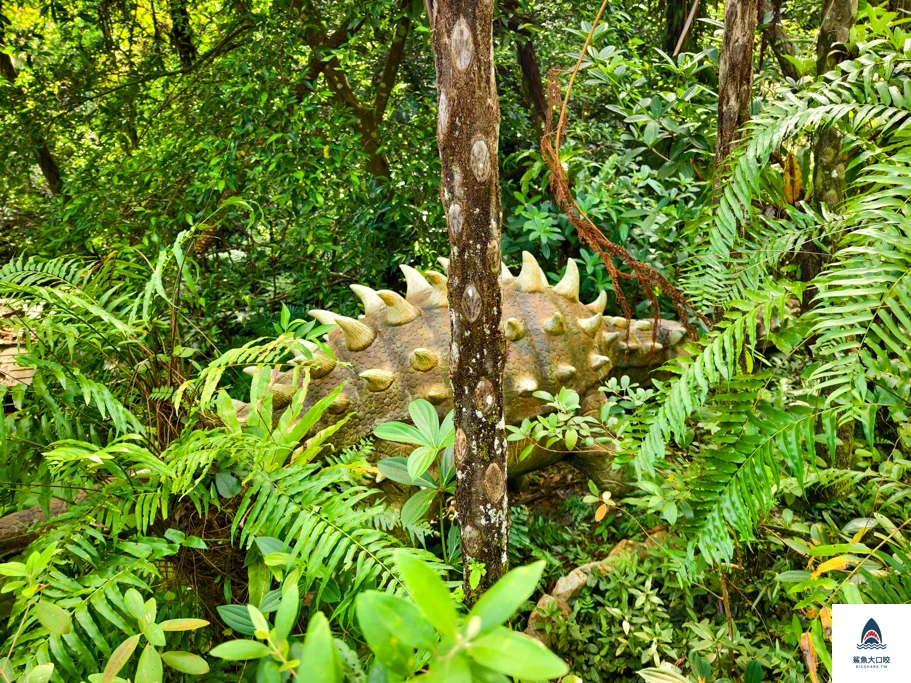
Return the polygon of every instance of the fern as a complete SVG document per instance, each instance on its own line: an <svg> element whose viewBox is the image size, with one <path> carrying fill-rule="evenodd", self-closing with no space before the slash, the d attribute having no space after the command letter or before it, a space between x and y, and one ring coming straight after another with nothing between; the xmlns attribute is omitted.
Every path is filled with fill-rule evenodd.
<svg viewBox="0 0 911 683"><path fill-rule="evenodd" d="M645 419L647 430L639 446L634 462L638 471L652 473L656 462L664 458L667 444L672 437L680 441L686 431L686 420L703 408L712 390L718 383L731 379L740 372L740 363L750 372L754 367L758 328L762 321L783 320L787 315L788 291L776 287L764 294L752 294L749 299L733 303L733 309L708 337L700 341L693 357L677 359L664 368L678 374L656 412Z"/></svg>

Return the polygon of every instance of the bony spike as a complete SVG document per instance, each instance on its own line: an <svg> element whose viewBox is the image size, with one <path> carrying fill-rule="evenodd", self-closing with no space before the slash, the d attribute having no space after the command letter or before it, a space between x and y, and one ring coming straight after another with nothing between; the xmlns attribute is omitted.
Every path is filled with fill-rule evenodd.
<svg viewBox="0 0 911 683"><path fill-rule="evenodd" d="M358 284L353 284L349 287L364 305L366 315L369 316L376 312L384 310L386 306L375 290L366 286Z"/></svg>
<svg viewBox="0 0 911 683"><path fill-rule="evenodd" d="M567 262L566 269L563 277L559 283L554 287L554 291L570 301L575 302L579 302L580 275L575 261L570 258Z"/></svg>
<svg viewBox="0 0 911 683"><path fill-rule="evenodd" d="M605 291L601 290L596 300L588 304L586 304L586 308L594 312L599 313L603 313L605 309L607 302L607 296Z"/></svg>
<svg viewBox="0 0 911 683"><path fill-rule="evenodd" d="M369 347L373 342L376 337L376 331L368 325L360 321L348 317L336 315L336 323L345 335L347 348L352 351L361 351Z"/></svg>
<svg viewBox="0 0 911 683"><path fill-rule="evenodd" d="M406 298L410 299L421 294L429 293L433 291L433 287L427 281L417 270L412 267L405 264L400 264L400 268L405 276L406 280Z"/></svg>
<svg viewBox="0 0 911 683"><path fill-rule="evenodd" d="M421 315L421 310L409 302L396 292L389 290L381 290L377 293L386 304L387 308L386 323L393 326L403 325L412 321Z"/></svg>
<svg viewBox="0 0 911 683"><path fill-rule="evenodd" d="M577 319L578 324L587 335L593 337L601 327L603 316L601 313L595 313L594 315L587 318L581 318Z"/></svg>
<svg viewBox="0 0 911 683"><path fill-rule="evenodd" d="M526 251L522 251L523 263L521 272L514 282L513 287L517 290L525 292L542 292L546 290L548 286L547 279L545 274L538 264L533 255Z"/></svg>
<svg viewBox="0 0 911 683"><path fill-rule="evenodd" d="M387 390L392 383L394 379L393 373L386 370L378 369L370 369L359 374L359 377L363 379L367 382L367 388L371 391L377 392Z"/></svg>

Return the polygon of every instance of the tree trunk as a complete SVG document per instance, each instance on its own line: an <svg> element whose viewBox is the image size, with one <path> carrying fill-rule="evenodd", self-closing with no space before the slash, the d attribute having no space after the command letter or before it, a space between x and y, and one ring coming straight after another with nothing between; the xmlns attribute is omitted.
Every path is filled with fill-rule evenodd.
<svg viewBox="0 0 911 683"><path fill-rule="evenodd" d="M193 34L186 0L169 0L169 7L172 25L171 36L172 42L182 64L186 68L190 68L196 60L197 52L193 40Z"/></svg>
<svg viewBox="0 0 911 683"><path fill-rule="evenodd" d="M800 75L796 65L787 59L787 57L796 57L796 48L782 27L780 19L780 0L773 3L771 0L763 0L763 15L774 14L769 26L765 31L765 36L775 56L783 75L787 78L795 81L799 79Z"/></svg>
<svg viewBox="0 0 911 683"><path fill-rule="evenodd" d="M753 69L752 61L758 9L757 0L727 0L725 7L725 24L723 42L720 56L717 140L715 159L716 171L721 168L735 145L741 128L749 118Z"/></svg>
<svg viewBox="0 0 911 683"><path fill-rule="evenodd" d="M9 54L4 51L5 41L2 31L5 24L5 19L2 15L2 3L0 3L0 73L9 84L7 98L25 130L31 148L35 158L52 194L57 195L61 194L63 185L60 169L43 134L39 129L36 123L29 115L24 106L25 94L21 88L16 85L17 73L15 67Z"/></svg>
<svg viewBox="0 0 911 683"><path fill-rule="evenodd" d="M455 406L457 486L455 504L461 535L465 572L465 594L470 604L507 570L508 512L506 486L506 449L503 396L503 376L505 364L505 341L501 324L501 212L497 162L499 110L494 71L492 23L494 3L489 0L427 0L428 17L432 28L439 104L437 136L442 168L442 196L448 219L450 239L449 290L452 336L450 371ZM482 562L485 574L474 589L470 584L471 569Z"/></svg>
<svg viewBox="0 0 911 683"><path fill-rule="evenodd" d="M517 60L521 70L523 90L527 99L528 105L537 139L539 140L543 134L546 116L546 100L541 73L538 63L534 43L530 37L521 32L516 44Z"/></svg>

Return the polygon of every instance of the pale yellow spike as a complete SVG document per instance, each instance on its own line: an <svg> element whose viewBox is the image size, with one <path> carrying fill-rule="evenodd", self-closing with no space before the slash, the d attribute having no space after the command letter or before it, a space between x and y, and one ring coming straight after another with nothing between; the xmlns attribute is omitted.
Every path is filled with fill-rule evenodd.
<svg viewBox="0 0 911 683"><path fill-rule="evenodd" d="M426 389L425 394L426 399L433 405L439 405L445 402L450 396L448 385L440 383L432 385Z"/></svg>
<svg viewBox="0 0 911 683"><path fill-rule="evenodd" d="M400 268L405 276L406 280L406 298L410 299L418 295L432 292L433 288L421 273L412 267L401 263Z"/></svg>
<svg viewBox="0 0 911 683"><path fill-rule="evenodd" d="M371 391L377 392L388 389L394 379L393 373L386 370L378 369L370 369L359 374L359 377L363 379L367 382L367 388Z"/></svg>
<svg viewBox="0 0 911 683"><path fill-rule="evenodd" d="M523 265L520 274L513 283L513 287L519 291L528 292L542 292L546 290L548 286L546 275L540 267L534 257L528 251L523 251Z"/></svg>
<svg viewBox="0 0 911 683"><path fill-rule="evenodd" d="M525 327L521 321L515 318L510 318L505 322L504 331L505 337L510 341L517 341L523 338L526 332Z"/></svg>
<svg viewBox="0 0 911 683"><path fill-rule="evenodd" d="M605 309L607 302L607 296L605 291L601 290L596 300L586 305L588 309L598 313L603 313Z"/></svg>
<svg viewBox="0 0 911 683"><path fill-rule="evenodd" d="M231 399L232 406L236 414L247 408L248 408L248 404L242 401L235 399Z"/></svg>
<svg viewBox="0 0 911 683"><path fill-rule="evenodd" d="M560 282L554 287L554 291L570 301L575 302L579 302L579 297L580 277L577 265L573 259L568 259L565 273Z"/></svg>
<svg viewBox="0 0 911 683"><path fill-rule="evenodd" d="M505 264L501 262L501 279L502 283L507 284L512 282L516 278L513 274Z"/></svg>
<svg viewBox="0 0 911 683"><path fill-rule="evenodd" d="M519 395L524 398L527 398L532 396L534 392L538 390L538 382L533 376L525 376L517 380L515 384L516 390Z"/></svg>
<svg viewBox="0 0 911 683"><path fill-rule="evenodd" d="M560 382L565 384L575 378L577 372L575 367L571 365L559 365L554 373L556 377Z"/></svg>
<svg viewBox="0 0 911 683"><path fill-rule="evenodd" d="M421 315L421 310L409 302L396 292L389 290L380 290L378 294L387 306L386 323L393 326L403 325L412 321Z"/></svg>
<svg viewBox="0 0 911 683"><path fill-rule="evenodd" d="M336 315L336 323L345 335L347 348L352 351L361 351L369 347L373 342L376 337L376 332L373 328L362 322L348 317Z"/></svg>
<svg viewBox="0 0 911 683"><path fill-rule="evenodd" d="M280 384L274 384L271 388L273 408L281 408L290 404L292 398L296 392L296 388L290 385Z"/></svg>
<svg viewBox="0 0 911 683"><path fill-rule="evenodd" d="M430 283L434 291L430 298L430 305L438 307L448 307L448 280L445 275L435 271L429 270L425 272L425 277Z"/></svg>
<svg viewBox="0 0 911 683"><path fill-rule="evenodd" d="M336 366L336 361L324 354L320 353L314 355L312 359L301 361L308 363L309 374L312 378L317 379L324 377L333 371Z"/></svg>
<svg viewBox="0 0 911 683"><path fill-rule="evenodd" d="M592 316L587 318L582 318L576 319L579 325L587 335L593 337L601 327L603 316L601 313L596 313Z"/></svg>
<svg viewBox="0 0 911 683"><path fill-rule="evenodd" d="M443 268L444 272L448 274L450 261L448 258L442 257L438 257L437 261L441 266Z"/></svg>
<svg viewBox="0 0 911 683"><path fill-rule="evenodd" d="M625 317L619 316L608 316L605 320L615 328L620 329L626 329L629 325L629 321Z"/></svg>
<svg viewBox="0 0 911 683"><path fill-rule="evenodd" d="M360 284L351 284L350 288L362 303L364 306L366 315L370 315L374 313L385 309L385 304L374 289Z"/></svg>
<svg viewBox="0 0 911 683"><path fill-rule="evenodd" d="M558 311L556 311L549 320L544 323L543 328L548 334L556 336L564 334L566 330L564 316Z"/></svg>
<svg viewBox="0 0 911 683"><path fill-rule="evenodd" d="M637 320L633 322L632 329L641 331L646 332L652 330L652 320Z"/></svg>
<svg viewBox="0 0 911 683"><path fill-rule="evenodd" d="M589 358L590 367L595 370L599 370L606 367L608 370L612 365L612 361L610 357L597 354L591 354Z"/></svg>
<svg viewBox="0 0 911 683"><path fill-rule="evenodd" d="M327 409L330 414L341 414L347 411L351 403L350 397L346 393L342 392L336 396L336 397Z"/></svg>
<svg viewBox="0 0 911 683"><path fill-rule="evenodd" d="M438 365L440 359L438 354L431 350L424 348L417 348L410 354L409 361L412 368L420 372L425 372L430 370Z"/></svg>
<svg viewBox="0 0 911 683"><path fill-rule="evenodd" d="M322 325L331 325L336 323L337 314L333 313L334 312L318 309L309 310L309 315L317 320Z"/></svg>

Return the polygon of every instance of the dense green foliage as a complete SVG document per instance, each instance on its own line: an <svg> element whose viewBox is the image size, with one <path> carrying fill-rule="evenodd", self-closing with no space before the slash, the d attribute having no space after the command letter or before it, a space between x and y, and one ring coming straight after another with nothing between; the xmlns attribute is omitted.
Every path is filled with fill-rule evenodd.
<svg viewBox="0 0 911 683"><path fill-rule="evenodd" d="M791 681L831 679L831 603L911 603L911 282L911 24L892 11L863 3L843 61L825 75L814 74L818 4L802 0L785 5L780 23L795 45L798 80L784 78L766 33L774 18L765 15L757 32L751 121L725 169L714 169L721 6L704 7L684 53L664 53L663 3L612 2L593 31L598 2L498 2L494 34L502 117L500 147L506 263L530 250L555 283L571 257L581 266L585 302L606 290L611 313L618 313L611 277L550 194L550 172L539 148L545 91L534 92L517 56L532 45L542 71L571 68L592 33L572 95L562 156L577 204L613 241L666 276L705 317L686 353L647 378L612 377L601 389L605 403L585 414L575 391L537 392L543 415L509 427L510 440L581 451L611 446L630 486L612 496L560 465L516 483L510 540L511 573L468 610L456 582L464 563L451 502L457 477L452 421L423 400L410 404L411 424L389 422L375 431L382 441L415 447L408 456L379 459L372 439L341 452L330 445L335 428L313 430L335 396L305 408L312 353L329 327L298 318L310 307L357 315L347 285L395 286L400 262L429 267L448 247L439 194L434 73L424 6L421 2L148 2L5 2L0 17L0 339L31 376L27 384L0 377L0 513L54 512L37 533L0 538L5 652L0 681L401 681L427 671L426 681L499 681L567 674L563 681ZM820 130L841 137L845 194L831 207L814 186ZM599 562L569 600L532 604L576 567ZM621 281L639 316L673 316L669 300L655 313L637 282ZM288 397L272 391L276 370L296 369L300 389ZM531 623L555 655L519 632ZM605 559L620 541L635 551ZM471 564L472 582L486 570Z"/></svg>

